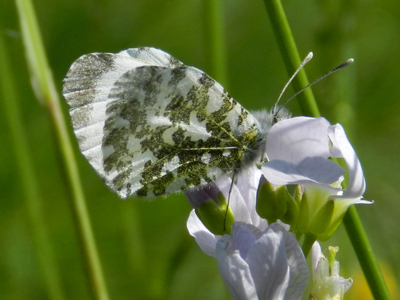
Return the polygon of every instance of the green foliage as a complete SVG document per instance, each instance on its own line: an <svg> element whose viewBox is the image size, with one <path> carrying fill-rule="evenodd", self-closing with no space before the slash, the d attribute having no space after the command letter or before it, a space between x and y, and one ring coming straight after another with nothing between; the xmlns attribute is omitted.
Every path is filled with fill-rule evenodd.
<svg viewBox="0 0 400 300"><path fill-rule="evenodd" d="M378 2L325 0L321 1L289 1L283 3L298 47L302 56L313 50L314 58L306 67L308 77L311 81L350 57L355 57L355 64L312 87L321 112L332 124L339 122L343 125L362 162L368 186L365 198L376 201L373 206L360 206L358 210L378 258L391 266L395 276L400 277L400 236L398 229L400 163L398 157L400 142L399 60L400 46L400 2L386 0ZM204 255L187 233L186 220L191 209L183 195L148 202L131 199L123 202L107 189L80 153L74 141L84 189L108 289L111 299L222 299L227 297L215 260ZM34 3L48 58L60 93L63 79L71 63L81 55L92 52L117 52L130 47L151 46L163 49L188 65L196 66L213 76L218 76L212 63L208 37L207 16L201 1L132 1L128 0L106 1L51 1L39 0ZM69 200L71 194L67 187L48 111L37 101L31 88L15 6L12 1L1 1L0 29L5 38L20 103L29 152L33 159L43 210L67 299L89 299L89 292ZM287 80L286 71L262 1L225 0L222 4L225 46L228 76L224 84L231 95L248 109L270 108ZM1 109L0 116L0 221L0 296L6 299L47 299L47 292L32 236L26 201L13 147L9 125ZM352 276L356 267L355 257L341 228L328 245L339 245L344 278ZM299 115L295 101L287 105L294 115ZM68 118L67 105L63 105L64 116Z"/></svg>

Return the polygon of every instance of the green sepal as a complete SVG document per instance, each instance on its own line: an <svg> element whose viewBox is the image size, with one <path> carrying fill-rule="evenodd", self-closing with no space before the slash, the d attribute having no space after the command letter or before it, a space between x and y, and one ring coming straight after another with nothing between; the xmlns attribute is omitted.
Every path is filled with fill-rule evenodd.
<svg viewBox="0 0 400 300"><path fill-rule="evenodd" d="M322 208L316 214L311 222L309 231L313 234L317 236L321 235L325 233L329 227L331 223L335 205L334 200L328 200Z"/></svg>
<svg viewBox="0 0 400 300"><path fill-rule="evenodd" d="M206 200L202 205L198 206L195 210L196 214L201 221L211 233L218 235L230 234L231 232L232 225L234 221L234 215L225 198L221 192L216 199Z"/></svg>
<svg viewBox="0 0 400 300"><path fill-rule="evenodd" d="M287 209L285 214L281 219L281 221L287 224L291 225L291 228L296 226L299 214L299 205L295 198L294 198L290 195L287 192L287 197L286 195L285 199L287 203Z"/></svg>
<svg viewBox="0 0 400 300"><path fill-rule="evenodd" d="M336 215L334 218L334 219L330 225L324 233L318 237L319 240L323 242L323 241L327 241L333 234L337 229L341 223L346 211L340 215Z"/></svg>
<svg viewBox="0 0 400 300"><path fill-rule="evenodd" d="M308 193L304 193L302 197L299 209L299 214L297 224L297 232L303 234L309 232L309 214L310 216L309 200L307 194Z"/></svg>

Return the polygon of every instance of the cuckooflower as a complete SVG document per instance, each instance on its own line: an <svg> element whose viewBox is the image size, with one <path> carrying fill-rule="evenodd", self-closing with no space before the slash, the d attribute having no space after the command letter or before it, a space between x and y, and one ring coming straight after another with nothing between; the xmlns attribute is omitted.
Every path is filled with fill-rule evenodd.
<svg viewBox="0 0 400 300"><path fill-rule="evenodd" d="M304 193L299 213L298 232L303 233L310 232L320 239L325 240L329 238L340 223L343 216L349 206L355 204L368 204L373 202L361 200L365 189L365 181L361 165L355 152L347 138L343 128L340 124L332 125L324 118L295 117L290 119L280 121L272 127L267 137L267 155L269 162L263 166L263 174L269 182L279 185L303 185ZM331 157L344 159L347 166L348 178L348 187L344 190L340 185L344 178L345 170L330 159Z"/></svg>
<svg viewBox="0 0 400 300"><path fill-rule="evenodd" d="M206 254L216 257L221 275L231 295L234 300L257 300L266 299L273 300L288 299L295 300L300 298L308 282L309 273L304 256L293 234L288 232L289 225L275 223L268 227L267 221L259 217L255 209L258 184L262 172L254 167L239 174L237 184L232 186L229 178L222 178L218 180L211 190L208 186L205 191L201 190L190 191L187 195L192 203L202 203L201 198L215 197L220 191L227 199L230 190L230 205L235 221L232 226L231 235L226 234L222 236L211 233L200 220L194 209L190 214L187 224L190 234L195 237L197 243Z"/></svg>
<svg viewBox="0 0 400 300"><path fill-rule="evenodd" d="M312 263L313 287L310 295L310 299L321 300L342 300L345 292L351 287L353 280L344 278L339 276L339 270L340 266L339 262L335 260L335 256L338 249L337 247L329 247L330 253L328 259L323 255L319 243L315 242L312 247L311 257Z"/></svg>

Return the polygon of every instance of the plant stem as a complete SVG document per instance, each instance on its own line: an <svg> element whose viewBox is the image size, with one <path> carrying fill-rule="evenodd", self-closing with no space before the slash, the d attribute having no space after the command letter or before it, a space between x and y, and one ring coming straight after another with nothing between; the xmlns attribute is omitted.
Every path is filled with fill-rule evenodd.
<svg viewBox="0 0 400 300"><path fill-rule="evenodd" d="M66 128L66 124L62 112L59 99L48 63L41 37L39 28L32 4L30 0L16 0L17 7L20 19L20 23L27 60L33 81L39 98L44 101L50 112L55 126L59 145L66 171L69 185L72 193L72 205L75 217L75 224L76 224L88 276L94 299L100 299L104 300L108 299L108 295L92 229L81 183L73 148Z"/></svg>
<svg viewBox="0 0 400 300"><path fill-rule="evenodd" d="M301 61L291 30L281 3L279 0L264 0L267 10L278 45L288 73L290 78L301 63ZM311 88L307 88L304 92L297 96L301 111L306 115L317 117L320 116L319 110L312 92ZM296 92L309 84L305 71L301 70L294 79L292 83L295 91Z"/></svg>
<svg viewBox="0 0 400 300"><path fill-rule="evenodd" d="M361 221L354 206L351 206L344 217L343 220L345 227L359 261L374 298L378 300L388 300L392 299L387 288L385 281L375 257L370 243L362 225Z"/></svg>
<svg viewBox="0 0 400 300"><path fill-rule="evenodd" d="M24 128L20 106L13 74L11 66L2 32L0 34L0 89L2 93L2 106L9 126L13 149L19 170L21 191L23 191L24 201L28 214L32 228L31 230L36 248L36 250L43 273L48 293L49 299L61 300L65 299L63 292L61 277L49 236L48 228L43 214L41 198L39 194L39 186L33 165L33 161L31 157Z"/></svg>
<svg viewBox="0 0 400 300"><path fill-rule="evenodd" d="M343 220L350 239L355 250L364 273L375 299L384 300L391 299L384 280L373 253L365 231L360 221L357 213L355 207L350 207ZM279 46L289 74L291 75L300 63L298 52L288 23L282 6L280 0L264 0L272 25ZM316 117L320 116L317 105L309 88L303 94L299 95L299 100L302 111L305 115ZM293 81L296 90L308 84L303 70L297 75L298 81Z"/></svg>
<svg viewBox="0 0 400 300"><path fill-rule="evenodd" d="M223 2L220 0L207 0L203 2L204 8L204 15L205 35L207 38L206 43L207 47L207 51L211 60L211 70L210 74L228 90L227 67L226 60L225 41L223 31L223 19L222 6Z"/></svg>

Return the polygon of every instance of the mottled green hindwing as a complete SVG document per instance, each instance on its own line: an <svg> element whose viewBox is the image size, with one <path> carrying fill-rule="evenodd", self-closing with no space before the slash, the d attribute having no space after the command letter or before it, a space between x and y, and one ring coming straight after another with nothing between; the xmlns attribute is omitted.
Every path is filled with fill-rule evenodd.
<svg viewBox="0 0 400 300"><path fill-rule="evenodd" d="M71 67L65 79L63 93L71 107L70 113L75 132L82 152L110 188L123 198L132 196L149 197L169 194L214 182L222 174L230 174L261 159L262 144L265 139L266 131L253 116L230 96L220 85L203 72L193 67L186 66L165 52L152 48L127 49L117 54L92 53L79 58Z"/></svg>

